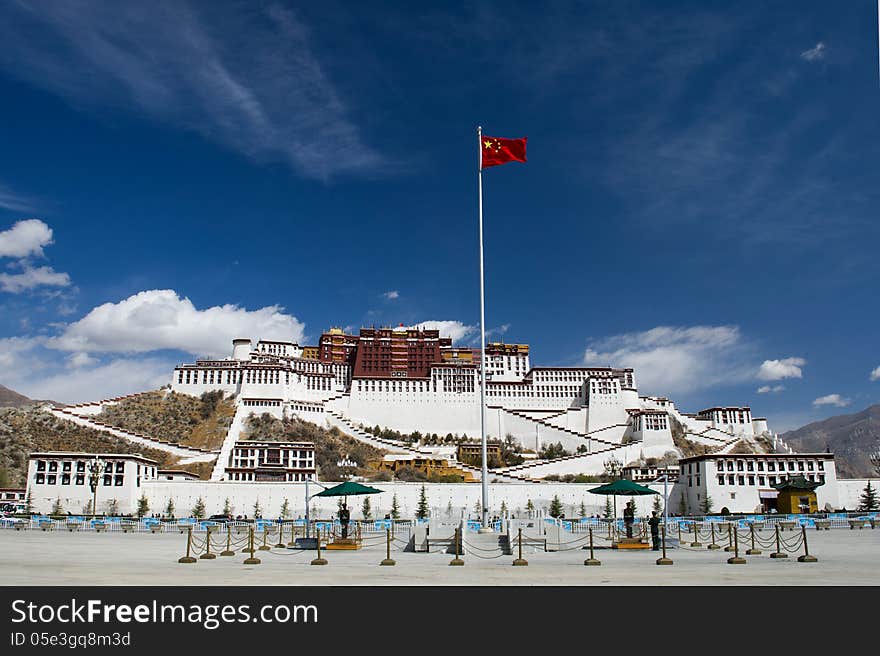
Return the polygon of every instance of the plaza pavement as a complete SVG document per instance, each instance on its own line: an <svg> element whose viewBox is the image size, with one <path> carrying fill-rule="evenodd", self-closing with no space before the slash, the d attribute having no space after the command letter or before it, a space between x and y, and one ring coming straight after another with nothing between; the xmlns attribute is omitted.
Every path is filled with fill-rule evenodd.
<svg viewBox="0 0 880 656"><path fill-rule="evenodd" d="M329 565L309 566L316 553L284 549L257 552L261 565L243 566L246 553L183 565L176 562L185 550L186 536L178 534L56 532L0 530L0 585L165 585L408 585L779 585L880 585L880 530L856 530L808 531L810 553L819 557L817 563L798 563L794 553L784 560L770 559L768 553L746 557L747 565L728 565L725 560L732 555L723 551L669 550L674 566L656 566L657 551L624 552L607 549L596 550L601 567L585 567L582 563L589 553L581 549L548 554L524 549L528 567L512 567L512 556L484 560L466 553L463 567L448 567L451 555L444 553L405 553L392 549L395 567L379 567L385 555L384 543L355 552L323 551Z"/></svg>

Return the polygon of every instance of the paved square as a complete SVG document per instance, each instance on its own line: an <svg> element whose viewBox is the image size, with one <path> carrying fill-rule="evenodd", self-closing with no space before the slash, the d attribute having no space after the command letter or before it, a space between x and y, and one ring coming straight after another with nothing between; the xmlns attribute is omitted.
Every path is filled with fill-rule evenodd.
<svg viewBox="0 0 880 656"><path fill-rule="evenodd" d="M284 549L257 552L261 565L243 566L246 553L183 565L176 561L185 551L186 537L177 533L158 534L82 533L0 530L0 582L7 585L457 585L880 585L880 530L840 530L808 532L810 552L818 557L818 563L798 563L794 553L784 560L769 559L769 552L747 557L747 565L730 565L725 562L732 554L721 551L670 549L673 567L656 566L657 551L623 552L607 549L596 550L596 556L603 564L597 568L582 565L589 552L579 549L554 553L524 551L528 567L512 567L513 555L483 560L472 554L464 554L465 567L448 567L451 555L444 553L406 553L392 549L395 567L379 567L385 555L384 543L353 552L323 551L328 566L309 566L316 553ZM226 544L222 536L214 541Z"/></svg>

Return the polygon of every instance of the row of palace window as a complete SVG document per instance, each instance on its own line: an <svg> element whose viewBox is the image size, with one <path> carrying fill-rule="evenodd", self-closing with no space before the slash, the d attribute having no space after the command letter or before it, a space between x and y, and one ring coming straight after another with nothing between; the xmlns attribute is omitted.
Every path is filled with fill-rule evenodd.
<svg viewBox="0 0 880 656"><path fill-rule="evenodd" d="M35 484L56 485L71 485L72 483L79 486L85 485L88 480L86 474L82 473L70 474L72 473L49 474L37 472L34 477ZM103 475L103 486L124 486L124 474L118 474L114 475L108 474Z"/></svg>
<svg viewBox="0 0 880 656"><path fill-rule="evenodd" d="M59 460L36 460L36 472L43 472L69 472L73 471L73 461L60 461L61 467L59 468ZM76 462L76 472L83 473L86 471L86 461L80 460ZM115 470L118 474L124 472L124 462L118 460L115 464ZM112 473L114 470L114 462L105 462L104 473Z"/></svg>
<svg viewBox="0 0 880 656"><path fill-rule="evenodd" d="M777 476L747 475L739 475L727 474L726 479L728 485L748 485L752 486L756 485L756 479L759 486L774 485L778 482L782 482L788 477L784 475ZM825 478L825 474L810 474L806 476L807 480L824 484ZM717 478L718 485L725 485L725 475L719 474ZM699 477L697 483L699 486Z"/></svg>
<svg viewBox="0 0 880 656"><path fill-rule="evenodd" d="M813 471L817 469L824 472L824 461L811 461L798 460L796 461L787 461L787 471ZM736 471L765 471L765 462L761 460L756 461L750 460L736 460ZM777 471L777 463L771 460L766 463L766 471ZM725 470L725 460L718 460L716 463L716 469L720 472ZM726 460L726 472L734 471L734 461ZM778 471L786 471L786 461L779 461L778 466Z"/></svg>
<svg viewBox="0 0 880 656"><path fill-rule="evenodd" d="M668 428L667 417L664 415L648 415L640 417L641 427L644 430L664 430Z"/></svg>

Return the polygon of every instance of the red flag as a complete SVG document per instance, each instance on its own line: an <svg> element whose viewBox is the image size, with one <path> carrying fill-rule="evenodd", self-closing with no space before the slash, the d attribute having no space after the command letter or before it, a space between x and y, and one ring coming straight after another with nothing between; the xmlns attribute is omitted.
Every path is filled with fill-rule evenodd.
<svg viewBox="0 0 880 656"><path fill-rule="evenodd" d="M502 164L513 161L526 162L526 147L527 137L516 139L508 139L495 137L481 136L481 168L485 168Z"/></svg>

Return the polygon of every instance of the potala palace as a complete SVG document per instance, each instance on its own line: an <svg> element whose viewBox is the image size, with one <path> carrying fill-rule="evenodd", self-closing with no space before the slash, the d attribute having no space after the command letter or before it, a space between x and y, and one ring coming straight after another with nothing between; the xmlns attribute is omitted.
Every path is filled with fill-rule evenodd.
<svg viewBox="0 0 880 656"><path fill-rule="evenodd" d="M480 436L480 349L458 347L434 329L362 328L356 336L334 328L321 335L317 346L301 346L293 342L233 339L231 357L178 365L169 384L173 393L196 396L219 389L234 400L235 411L220 449L211 450L165 441L101 422L101 411L124 398L50 408L56 417L123 438L132 444L132 454L106 474L99 496L111 495L130 513L143 493L153 508L190 508L200 498L213 513L230 503L243 510L258 504L272 517L289 501L294 512L304 511L309 481L315 481L315 445L306 441L274 443L248 439L248 417L267 413L278 418L295 417L339 431L385 451L388 467L396 461L442 461L466 475L463 483L429 483L432 509L465 512L479 500L480 469L456 457L456 445L429 445L386 439L364 429L377 426L405 433ZM599 511L604 500L588 492L596 483L562 483L546 479L550 475L602 474L611 460L626 465L623 475L663 491L662 476L669 476L669 504L694 513L707 497L736 513L772 508L777 492L772 486L794 475L819 484L817 502L821 508L854 507L865 481L837 478L832 453L795 453L768 429L767 419L752 417L750 407L711 407L695 413L683 413L667 398L640 395L633 369L605 367L532 367L528 345L493 343L486 346L486 420L488 438L516 441L523 448L523 463L488 469L492 503L515 509L546 506L555 495L570 508L585 501L591 513ZM32 453L27 482L36 507L46 512L56 500L78 510L91 496L82 471L92 454ZM177 456L176 467L198 462L214 462L210 481L177 469L163 471L137 454L139 444ZM372 483L397 497L404 513L415 509L421 483L396 481ZM544 460L538 454L543 445L560 443L568 455ZM334 502L314 499L318 512L332 512ZM638 498L640 512L649 512L647 496ZM708 447L705 454L694 456L695 444ZM391 496L376 501L386 512ZM668 467L647 460L664 457Z"/></svg>
<svg viewBox="0 0 880 656"><path fill-rule="evenodd" d="M402 432L480 435L480 349L460 348L434 330L403 328L362 328L357 336L334 328L322 335L317 346L301 346L293 342L233 339L231 359L203 360L175 367L171 384L173 392L192 395L218 389L236 397L237 410L211 478L224 481L232 451L250 414L269 413L277 417L292 416L329 426L381 448L405 452L415 449L373 437L361 427L378 425ZM634 370L627 368L597 367L532 367L528 344L488 343L485 368L487 434L491 438L513 439L536 453L544 443L560 444L573 455L560 460L534 462L492 471L498 479L539 478L552 473L600 473L611 456L625 463L639 457L661 456L674 449L673 430L692 441L721 448L736 441L769 434L766 418L753 418L749 407L714 407L692 414L679 411L670 399L639 395Z"/></svg>

